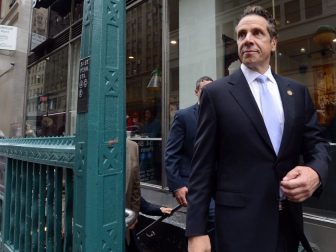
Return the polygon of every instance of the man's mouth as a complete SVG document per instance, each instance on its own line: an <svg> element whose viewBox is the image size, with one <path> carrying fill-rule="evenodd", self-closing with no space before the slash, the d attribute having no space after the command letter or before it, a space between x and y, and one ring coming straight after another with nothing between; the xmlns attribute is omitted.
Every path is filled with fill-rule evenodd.
<svg viewBox="0 0 336 252"><path fill-rule="evenodd" d="M242 50L242 54L256 53L259 51L256 50Z"/></svg>

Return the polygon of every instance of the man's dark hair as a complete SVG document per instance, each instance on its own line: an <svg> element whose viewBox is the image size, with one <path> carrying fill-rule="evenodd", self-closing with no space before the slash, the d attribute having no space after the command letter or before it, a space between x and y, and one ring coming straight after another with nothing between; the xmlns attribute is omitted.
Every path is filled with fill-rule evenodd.
<svg viewBox="0 0 336 252"><path fill-rule="evenodd" d="M204 81L211 81L212 83L213 79L211 77L207 76L203 76L199 78L196 82L196 89L197 91L199 87L201 82Z"/></svg>
<svg viewBox="0 0 336 252"><path fill-rule="evenodd" d="M277 38L278 36L278 32L276 28L276 23L274 18L273 17L267 10L260 6L247 6L240 17L238 21L238 23L239 23L241 19L249 15L257 15L262 17L265 18L268 23L268 27L267 28L271 38Z"/></svg>

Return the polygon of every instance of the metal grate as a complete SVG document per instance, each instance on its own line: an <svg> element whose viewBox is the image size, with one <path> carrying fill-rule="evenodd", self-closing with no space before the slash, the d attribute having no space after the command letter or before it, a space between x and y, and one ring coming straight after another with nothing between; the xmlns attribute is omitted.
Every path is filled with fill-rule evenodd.
<svg viewBox="0 0 336 252"><path fill-rule="evenodd" d="M55 38L54 39L51 47L49 49L48 47L48 52L51 52L68 42L69 42L69 29L66 29L65 31L60 34Z"/></svg>
<svg viewBox="0 0 336 252"><path fill-rule="evenodd" d="M81 21L79 22L78 22L71 27L71 39L75 38L80 35L81 35L82 29L82 21Z"/></svg>

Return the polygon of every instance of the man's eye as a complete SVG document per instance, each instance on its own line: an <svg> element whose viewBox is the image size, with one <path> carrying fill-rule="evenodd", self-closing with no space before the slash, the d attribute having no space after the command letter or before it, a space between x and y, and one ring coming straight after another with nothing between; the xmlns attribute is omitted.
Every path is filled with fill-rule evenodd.
<svg viewBox="0 0 336 252"><path fill-rule="evenodd" d="M245 37L245 33L242 33L238 34L238 39L243 39Z"/></svg>

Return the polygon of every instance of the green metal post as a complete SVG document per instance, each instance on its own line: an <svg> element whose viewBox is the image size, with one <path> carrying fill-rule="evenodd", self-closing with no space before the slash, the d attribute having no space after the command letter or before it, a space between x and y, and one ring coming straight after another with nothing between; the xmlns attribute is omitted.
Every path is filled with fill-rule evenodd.
<svg viewBox="0 0 336 252"><path fill-rule="evenodd" d="M125 155L125 34L125 1L117 0L84 0L84 7L78 96L76 142L76 156L74 190L74 251L115 251L119 252L124 250L124 177Z"/></svg>

